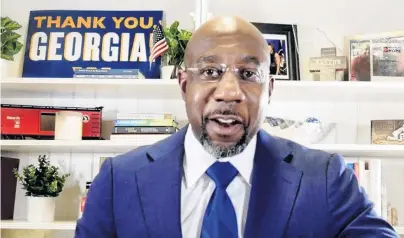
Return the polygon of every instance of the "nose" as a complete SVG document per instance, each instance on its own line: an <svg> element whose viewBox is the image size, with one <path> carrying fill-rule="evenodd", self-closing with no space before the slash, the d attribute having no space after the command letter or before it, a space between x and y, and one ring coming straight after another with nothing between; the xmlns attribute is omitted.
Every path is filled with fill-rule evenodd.
<svg viewBox="0 0 404 238"><path fill-rule="evenodd" d="M231 103L231 102L240 103L245 100L245 95L240 86L239 80L237 76L232 72L226 72L218 82L214 92L213 95L214 100L218 102L222 102Z"/></svg>

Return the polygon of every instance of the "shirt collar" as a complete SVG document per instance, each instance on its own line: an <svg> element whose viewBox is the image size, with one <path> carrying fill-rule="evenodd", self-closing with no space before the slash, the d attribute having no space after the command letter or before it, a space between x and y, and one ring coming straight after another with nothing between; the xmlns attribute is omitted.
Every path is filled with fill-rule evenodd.
<svg viewBox="0 0 404 238"><path fill-rule="evenodd" d="M187 188L189 188L195 185L197 181L206 171L213 163L217 161L214 157L207 152L196 138L193 132L190 123L186 133L184 144L185 149L184 168L185 184ZM223 158L219 159L219 161L228 161L237 169L244 180L251 186L251 176L253 165L257 140L256 134L251 140L247 146L242 153L236 155L231 157Z"/></svg>

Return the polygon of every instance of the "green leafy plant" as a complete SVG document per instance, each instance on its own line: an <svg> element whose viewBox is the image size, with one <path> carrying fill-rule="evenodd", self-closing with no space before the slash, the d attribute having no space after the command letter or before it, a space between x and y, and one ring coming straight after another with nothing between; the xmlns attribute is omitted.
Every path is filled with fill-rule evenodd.
<svg viewBox="0 0 404 238"><path fill-rule="evenodd" d="M63 189L66 179L70 174L59 175L59 168L50 164L49 160L47 159L45 155L41 156L41 154L38 158L39 165L36 167L32 164L24 167L22 171L22 175L18 174L18 170L14 169L14 174L21 183L23 187L26 191L25 196L42 197L57 197Z"/></svg>
<svg viewBox="0 0 404 238"><path fill-rule="evenodd" d="M12 20L8 17L1 17L1 58L4 59L12 61L14 60L14 55L18 53L22 48L24 45L17 40L21 37L21 35L13 31L20 29L21 25L15 21Z"/></svg>
<svg viewBox="0 0 404 238"><path fill-rule="evenodd" d="M168 45L168 50L166 54L164 55L168 57L168 64L170 65L174 65L175 67L173 74L175 73L178 68L180 68L184 60L185 49L190 38L191 38L192 34L191 32L183 29L179 29L179 22L175 21L171 26L164 28L164 32Z"/></svg>

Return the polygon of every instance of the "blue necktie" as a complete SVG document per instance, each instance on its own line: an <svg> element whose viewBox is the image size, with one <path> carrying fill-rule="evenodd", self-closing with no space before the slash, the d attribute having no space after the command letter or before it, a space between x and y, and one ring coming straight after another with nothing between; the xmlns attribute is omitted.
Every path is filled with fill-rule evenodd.
<svg viewBox="0 0 404 238"><path fill-rule="evenodd" d="M237 221L235 211L231 201L226 191L226 188L238 173L237 169L228 162L215 162L206 172L209 177L215 182L216 186L208 205L205 213L201 231L201 238L238 238Z"/></svg>

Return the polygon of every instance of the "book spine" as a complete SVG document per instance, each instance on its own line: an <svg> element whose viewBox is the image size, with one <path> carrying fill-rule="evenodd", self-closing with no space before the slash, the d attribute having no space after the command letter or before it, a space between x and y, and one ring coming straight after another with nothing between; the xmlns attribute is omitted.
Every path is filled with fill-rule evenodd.
<svg viewBox="0 0 404 238"><path fill-rule="evenodd" d="M143 79L144 77L140 75L78 75L76 74L72 77L77 78L102 78L119 79Z"/></svg>
<svg viewBox="0 0 404 238"><path fill-rule="evenodd" d="M158 141L166 138L171 135L165 134L141 134L143 135L135 134L113 134L110 136L110 140L117 140L130 141L141 144L152 144Z"/></svg>
<svg viewBox="0 0 404 238"><path fill-rule="evenodd" d="M140 71L137 69L80 69L75 71L74 70L74 74L79 75L139 75Z"/></svg>
<svg viewBox="0 0 404 238"><path fill-rule="evenodd" d="M175 127L177 126L175 121L170 119L159 120L147 119L135 119L123 120L117 119L119 120L115 120L114 126L117 127L127 127L146 126L164 126L171 127L171 126Z"/></svg>
<svg viewBox="0 0 404 238"><path fill-rule="evenodd" d="M131 119L140 120L150 119L155 120L175 120L174 116L172 114L156 113L118 113L117 115L117 119L122 120L133 120Z"/></svg>
<svg viewBox="0 0 404 238"><path fill-rule="evenodd" d="M359 163L355 162L353 168L354 166L354 172L359 182L360 182L360 170Z"/></svg>
<svg viewBox="0 0 404 238"><path fill-rule="evenodd" d="M115 127L113 133L114 134L172 134L176 132L177 130L177 128L171 126L171 127L164 126L160 127L153 126L151 127L144 127L140 126L138 127Z"/></svg>

